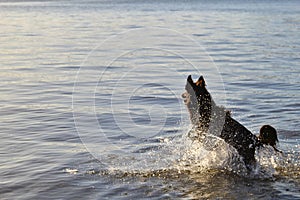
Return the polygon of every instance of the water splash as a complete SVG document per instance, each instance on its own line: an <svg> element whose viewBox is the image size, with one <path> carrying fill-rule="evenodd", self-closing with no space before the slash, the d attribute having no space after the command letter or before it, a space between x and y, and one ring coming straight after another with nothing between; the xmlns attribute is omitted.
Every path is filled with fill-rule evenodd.
<svg viewBox="0 0 300 200"><path fill-rule="evenodd" d="M158 137L150 139L136 141L137 145L133 147L126 146L131 149L131 153L127 155L122 155L112 152L107 158L112 165L99 169L90 169L85 172L86 174L113 175L118 177L127 176L156 177L169 178L167 177L177 178L184 175L203 174L228 173L243 177L263 179L270 179L284 177L289 177L300 180L300 155L299 146L291 146L289 142L281 141L282 153L275 152L272 148L267 146L257 150L256 155L257 164L250 173L246 168L241 158L236 150L221 139L211 135L207 135L205 139L201 142L192 139L188 136L188 132L185 128L183 135L180 131L175 135L164 137ZM68 169L64 171L71 173Z"/></svg>

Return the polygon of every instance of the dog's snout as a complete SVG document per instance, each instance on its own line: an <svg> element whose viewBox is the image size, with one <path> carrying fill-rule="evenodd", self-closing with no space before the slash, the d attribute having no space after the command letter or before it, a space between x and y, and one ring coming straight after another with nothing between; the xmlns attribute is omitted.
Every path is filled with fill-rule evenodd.
<svg viewBox="0 0 300 200"><path fill-rule="evenodd" d="M190 101L190 96L188 92L183 92L185 93L181 93L183 94L181 95L185 104L188 104Z"/></svg>

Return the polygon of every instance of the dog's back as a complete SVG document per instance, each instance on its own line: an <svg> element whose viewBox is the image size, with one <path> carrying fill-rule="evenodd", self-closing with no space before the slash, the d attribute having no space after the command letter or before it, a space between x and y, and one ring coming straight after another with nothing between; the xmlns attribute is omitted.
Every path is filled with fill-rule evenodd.
<svg viewBox="0 0 300 200"><path fill-rule="evenodd" d="M220 137L226 142L234 147L242 157L246 166L249 166L255 164L255 150L257 146L260 146L260 143L257 137L253 134L246 128L237 121L232 118L231 116L227 115L226 114L225 122Z"/></svg>

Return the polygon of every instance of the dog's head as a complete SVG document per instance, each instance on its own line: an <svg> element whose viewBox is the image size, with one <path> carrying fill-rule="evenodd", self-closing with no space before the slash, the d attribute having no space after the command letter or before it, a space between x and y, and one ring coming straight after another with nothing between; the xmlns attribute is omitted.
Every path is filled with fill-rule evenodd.
<svg viewBox="0 0 300 200"><path fill-rule="evenodd" d="M195 103L199 104L203 103L204 99L210 98L210 95L207 90L205 86L206 86L205 80L204 80L203 76L200 76L198 80L195 83L193 80L190 74L187 79L186 85L185 88L186 92L182 94L182 98L183 97L186 104L192 103L196 104ZM197 102L192 102L193 100Z"/></svg>
<svg viewBox="0 0 300 200"><path fill-rule="evenodd" d="M208 125L210 119L212 104L212 100L210 95L206 88L206 84L204 79L201 75L196 82L194 82L190 74L187 79L186 85L185 88L186 92L182 94L182 96L187 107L190 113L191 120L193 124L199 123L200 122L206 126Z"/></svg>

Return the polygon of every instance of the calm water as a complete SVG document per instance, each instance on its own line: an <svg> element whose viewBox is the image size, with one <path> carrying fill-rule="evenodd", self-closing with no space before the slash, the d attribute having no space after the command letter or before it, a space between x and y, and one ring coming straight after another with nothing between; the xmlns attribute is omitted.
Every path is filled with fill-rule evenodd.
<svg viewBox="0 0 300 200"><path fill-rule="evenodd" d="M300 2L295 1L179 1L68 1L30 2L0 1L0 99L0 134L0 199L242 199L300 199L300 94L300 56ZM220 140L212 137L215 146L212 150L190 141L186 136L190 126L187 112L180 96L184 89L186 77L190 74L196 79L201 73L206 78L207 86L217 103L231 109L234 117L256 134L263 124L270 124L278 129L282 154L276 154L269 148L257 152L258 167L253 173L247 174L234 151Z"/></svg>

